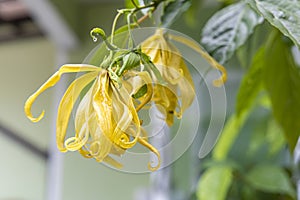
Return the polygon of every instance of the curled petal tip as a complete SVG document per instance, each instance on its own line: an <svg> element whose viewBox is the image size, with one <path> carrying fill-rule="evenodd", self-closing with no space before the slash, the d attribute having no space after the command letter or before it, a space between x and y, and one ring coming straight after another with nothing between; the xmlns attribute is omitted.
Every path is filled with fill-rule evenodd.
<svg viewBox="0 0 300 200"><path fill-rule="evenodd" d="M44 116L45 111L43 110L41 114L37 117L33 117L31 113L27 113L26 111L26 114L27 118L31 120L33 122L39 122Z"/></svg>
<svg viewBox="0 0 300 200"><path fill-rule="evenodd" d="M57 147L59 151L64 153L68 151L67 150L65 147L57 146Z"/></svg>
<svg viewBox="0 0 300 200"><path fill-rule="evenodd" d="M227 78L226 74L223 74L221 78L220 76L220 78L213 81L213 85L216 87L220 87L224 85L227 79Z"/></svg>
<svg viewBox="0 0 300 200"><path fill-rule="evenodd" d="M227 73L225 67L221 66L223 65L217 64L215 66L216 69L220 70L221 74L222 73L221 77L213 81L213 85L217 87L221 87L227 80Z"/></svg>
<svg viewBox="0 0 300 200"><path fill-rule="evenodd" d="M214 86L216 87L220 87L225 84L224 83L222 80L221 80L214 80L213 83Z"/></svg>
<svg viewBox="0 0 300 200"><path fill-rule="evenodd" d="M76 151L80 149L83 145L83 143L76 137L73 137L69 138L64 142L65 148L69 151Z"/></svg>
<svg viewBox="0 0 300 200"><path fill-rule="evenodd" d="M158 170L160 168L161 162L161 157L159 151L156 150L158 149L153 148L152 151L157 157L157 162L156 166L153 167L151 164L155 163L153 161L148 163L148 169L153 172L154 171Z"/></svg>
<svg viewBox="0 0 300 200"><path fill-rule="evenodd" d="M158 162L156 166L152 166L152 164L155 162L149 162L148 165L148 169L153 172L159 169L160 167L161 161L159 153L157 156L158 160Z"/></svg>

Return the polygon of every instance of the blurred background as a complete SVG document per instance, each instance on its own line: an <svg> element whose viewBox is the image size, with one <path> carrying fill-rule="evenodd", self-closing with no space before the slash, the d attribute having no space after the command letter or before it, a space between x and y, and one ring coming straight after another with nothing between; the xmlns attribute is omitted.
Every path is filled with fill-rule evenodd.
<svg viewBox="0 0 300 200"><path fill-rule="evenodd" d="M95 27L102 27L108 34L117 9L124 7L124 0L118 0L0 0L0 64L1 68L0 79L0 181L0 200L55 200L106 199L141 200L196 199L195 193L201 172L200 161L197 156L202 136L198 134L189 149L170 167L151 174L147 173L133 174L117 171L91 160L83 159L78 152L62 154L56 150L55 139L55 122L57 105L67 85L74 76L65 76L56 87L48 90L39 97L33 106L33 114L37 115L44 109L46 113L44 118L38 123L32 123L26 117L23 110L24 103L29 96L63 64L68 63L81 63L89 53L96 45L89 36L90 30ZM182 32L199 41L201 29L209 17L221 7L217 1L198 1L189 13L199 17L183 17L177 20L171 28ZM235 98L244 69L235 67L238 62L234 59L227 64L232 66L228 69L229 79L226 85L227 102L223 102L227 107L228 116L234 110ZM249 146L252 123L256 123L266 116L270 112L260 109L245 127L238 147L232 149L233 158L242 163L247 163L246 156L239 150ZM205 86L197 88L201 93L197 94L204 108L201 113L201 119L199 131L206 130L207 122L210 118L209 101L209 95ZM280 150L276 151L280 158L274 158L274 162L287 163L290 159L282 142L277 145ZM251 148L261 147L262 140L258 135ZM262 155L255 158L259 162L265 159Z"/></svg>

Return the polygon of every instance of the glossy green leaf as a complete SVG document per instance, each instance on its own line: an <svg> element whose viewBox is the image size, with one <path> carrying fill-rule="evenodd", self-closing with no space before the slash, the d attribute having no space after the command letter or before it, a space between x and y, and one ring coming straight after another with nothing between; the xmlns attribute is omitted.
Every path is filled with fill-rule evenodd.
<svg viewBox="0 0 300 200"><path fill-rule="evenodd" d="M280 125L283 129L285 134L286 139L289 144L291 150L293 150L300 134L300 122L299 124L300 116L300 74L299 69L296 65L292 56L289 45L286 43L278 32L277 36L274 37L270 36L273 38L269 43L271 44L267 47L264 61L265 59L265 65L263 73L264 80L264 84L266 89L269 94L271 100L273 113L275 118Z"/></svg>
<svg viewBox="0 0 300 200"><path fill-rule="evenodd" d="M229 59L231 58L234 53L240 46L244 44L253 31L256 26L261 23L263 18L259 15L245 3L240 2L226 7L213 15L208 21L203 29L202 38L201 42L206 50L220 63L223 64Z"/></svg>
<svg viewBox="0 0 300 200"><path fill-rule="evenodd" d="M250 68L242 80L240 86L237 96L236 109L237 116L244 112L252 107L256 99L259 92L261 91L262 87L262 73L264 62L264 56L265 48L260 48L254 57Z"/></svg>
<svg viewBox="0 0 300 200"><path fill-rule="evenodd" d="M191 0L176 0L167 4L164 8L164 12L162 16L161 17L161 22L163 27L169 27L177 18L178 17L189 8L191 4Z"/></svg>
<svg viewBox="0 0 300 200"><path fill-rule="evenodd" d="M199 200L225 200L227 194L232 182L232 170L230 167L226 166L214 166L216 167L212 167L205 171L205 172L201 177L198 186L197 192L197 196Z"/></svg>
<svg viewBox="0 0 300 200"><path fill-rule="evenodd" d="M267 20L274 26L279 29L282 33L291 39L294 43L300 47L300 31L299 27L300 23L300 4L299 0L294 0L296 1L290 0L246 0L254 9L261 13L262 16Z"/></svg>
<svg viewBox="0 0 300 200"><path fill-rule="evenodd" d="M295 197L295 190L292 185L289 177L285 171L281 168L279 166L268 164L260 164L258 165L257 165L249 171L247 172L246 177L247 182L253 187L264 192L275 193L287 194L293 197Z"/></svg>

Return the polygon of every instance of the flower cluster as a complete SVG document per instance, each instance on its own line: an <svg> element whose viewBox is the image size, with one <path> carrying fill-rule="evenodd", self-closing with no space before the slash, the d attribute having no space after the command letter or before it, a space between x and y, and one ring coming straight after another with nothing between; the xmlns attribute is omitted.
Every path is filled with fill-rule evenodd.
<svg viewBox="0 0 300 200"><path fill-rule="evenodd" d="M36 122L43 118L44 110L39 117L34 117L31 112L31 108L33 103L39 95L47 89L55 85L59 81L62 74L67 73L81 73L82 75L74 80L67 89L59 104L56 127L57 145L58 149L62 152L73 151L77 151L86 158L93 158L98 162L104 162L118 168L122 168L122 164L115 160L113 156L120 156L125 153L127 149L131 148L139 143L147 148L157 156L158 163L154 166L149 163L149 169L153 171L158 169L160 165L160 155L158 150L149 143L146 131L142 128L142 120L137 113L141 110L145 108L153 102L164 117L165 121L170 127L173 123L174 116L180 118L182 114L191 104L195 96L194 86L192 78L184 61L179 51L167 38L167 36L163 29L158 29L154 35L145 40L142 44L137 47L128 49L121 49L106 41L105 45L110 49L108 55L104 58L102 63L98 66L83 64L64 65L53 75L32 95L28 99L25 104L25 112L27 116L31 121ZM75 132L74 136L67 138L66 133L71 114L77 101L79 101L75 116ZM98 28L95 33L104 35ZM88 91L84 93L84 90L88 86Z"/></svg>

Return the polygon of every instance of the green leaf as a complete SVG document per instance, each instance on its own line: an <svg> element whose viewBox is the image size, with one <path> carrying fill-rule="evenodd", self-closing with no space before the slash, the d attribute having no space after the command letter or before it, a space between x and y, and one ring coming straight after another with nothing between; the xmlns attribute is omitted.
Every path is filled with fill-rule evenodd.
<svg viewBox="0 0 300 200"><path fill-rule="evenodd" d="M227 60L231 58L234 53L240 46L244 44L253 31L256 26L261 23L263 18L258 15L254 10L250 8L247 4L240 2L224 8L213 15L208 21L203 29L202 38L201 42L205 48L219 63L224 64Z"/></svg>
<svg viewBox="0 0 300 200"><path fill-rule="evenodd" d="M134 1L134 2L138 7L139 5L139 1L138 0L125 0L125 7L130 9L135 8L134 3L133 5L132 1Z"/></svg>
<svg viewBox="0 0 300 200"><path fill-rule="evenodd" d="M289 45L283 40L281 34L278 33L275 37L270 36L271 39L270 44L267 48L264 60L265 60L265 66L263 71L264 83L266 89L269 94L271 100L273 113L275 118L282 128L283 128L287 142L288 142L291 150L293 150L297 142L300 132L300 122L299 124L300 116L300 74L299 69L296 65L292 56Z"/></svg>
<svg viewBox="0 0 300 200"><path fill-rule="evenodd" d="M176 0L167 4L164 8L164 12L161 18L162 27L169 27L177 18L178 17L189 8L191 4L190 0Z"/></svg>
<svg viewBox="0 0 300 200"><path fill-rule="evenodd" d="M263 48L259 49L255 56L254 56L252 64L249 70L242 80L240 86L237 96L236 110L237 116L241 115L244 112L252 107L256 99L259 92L261 91L262 87L262 73L264 62L264 54L265 50L266 49Z"/></svg>
<svg viewBox="0 0 300 200"><path fill-rule="evenodd" d="M122 56L123 63L120 69L116 72L118 76L121 76L125 70L129 70L133 68L138 66L140 63L140 57L137 53L133 52L131 52L127 53L128 54Z"/></svg>
<svg viewBox="0 0 300 200"><path fill-rule="evenodd" d="M269 145L269 153L270 155L274 155L278 153L285 145L286 143L282 129L277 124L274 119L273 119L269 121L267 130L266 135L266 139Z"/></svg>
<svg viewBox="0 0 300 200"><path fill-rule="evenodd" d="M285 171L281 168L278 166L266 164L261 164L257 165L249 171L246 175L246 179L249 184L258 190L264 191L265 192L276 193L287 194L294 198L296 194L295 190L292 185L289 177Z"/></svg>
<svg viewBox="0 0 300 200"><path fill-rule="evenodd" d="M215 166L217 167L212 167L205 171L205 172L201 177L198 186L197 192L197 196L199 200L225 200L227 194L232 182L232 170L230 167L226 166Z"/></svg>
<svg viewBox="0 0 300 200"><path fill-rule="evenodd" d="M282 33L291 39L294 43L300 47L300 31L299 27L300 23L300 4L299 0L291 1L293 0L246 0L252 7L260 13L267 20L274 26L279 29Z"/></svg>
<svg viewBox="0 0 300 200"><path fill-rule="evenodd" d="M143 96L147 93L147 86L145 83L136 93L131 96L136 99L137 99Z"/></svg>
<svg viewBox="0 0 300 200"><path fill-rule="evenodd" d="M212 153L213 158L216 160L225 160L232 146L238 135L240 130L244 124L247 117L248 117L249 111L248 109L248 112L245 112L238 117L235 114L231 116L227 122L217 143Z"/></svg>

